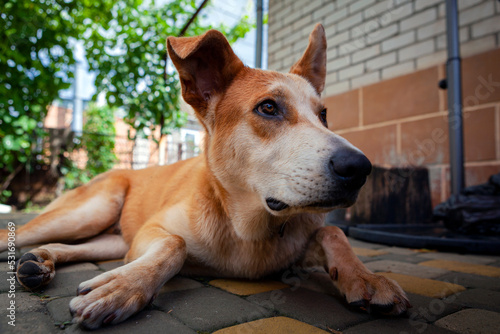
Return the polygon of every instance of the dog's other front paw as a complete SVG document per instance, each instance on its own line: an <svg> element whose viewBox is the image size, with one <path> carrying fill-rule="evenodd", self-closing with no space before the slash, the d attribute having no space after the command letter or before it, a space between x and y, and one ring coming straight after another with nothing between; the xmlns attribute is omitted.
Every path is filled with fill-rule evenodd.
<svg viewBox="0 0 500 334"><path fill-rule="evenodd" d="M35 249L24 254L18 261L16 271L16 276L19 283L24 287L30 290L34 290L48 284L55 276L55 266L54 261L49 252L43 249Z"/></svg>
<svg viewBox="0 0 500 334"><path fill-rule="evenodd" d="M380 275L374 274L370 272L361 271L343 278L339 276L338 285L339 289L344 295L350 306L372 313L387 315L400 315L406 313L407 309L412 307L405 293L399 285L393 280Z"/></svg>
<svg viewBox="0 0 500 334"><path fill-rule="evenodd" d="M73 298L70 303L70 311L73 317L73 322L87 329L95 329L107 324L116 324L128 318L149 304L152 299L153 292L148 291L147 284L140 284L141 278L134 275L128 275L117 270L114 270L100 275L90 280L80 284L77 291L77 297Z"/></svg>

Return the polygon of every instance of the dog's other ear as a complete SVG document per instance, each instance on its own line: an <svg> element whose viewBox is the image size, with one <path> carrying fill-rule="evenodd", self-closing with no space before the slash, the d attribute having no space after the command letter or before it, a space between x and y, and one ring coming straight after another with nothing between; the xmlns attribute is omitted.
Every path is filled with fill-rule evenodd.
<svg viewBox="0 0 500 334"><path fill-rule="evenodd" d="M211 30L200 36L194 37L168 37L167 42L168 53L178 71L180 78L184 100L188 103L199 113L202 118L205 118L209 100L215 95L223 92L227 87L235 76L244 66L240 59L235 55L227 40L222 33L215 30Z"/></svg>
<svg viewBox="0 0 500 334"><path fill-rule="evenodd" d="M318 23L314 28L309 37L309 43L306 50L302 56L291 68L290 72L301 76L308 80L313 86L319 95L320 95L324 88L326 72L326 40L325 31L322 25Z"/></svg>

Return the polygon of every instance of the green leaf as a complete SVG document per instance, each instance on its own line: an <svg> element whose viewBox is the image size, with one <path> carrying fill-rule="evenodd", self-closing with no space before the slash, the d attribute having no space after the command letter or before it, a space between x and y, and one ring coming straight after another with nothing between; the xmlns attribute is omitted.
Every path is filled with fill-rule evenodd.
<svg viewBox="0 0 500 334"><path fill-rule="evenodd" d="M19 143L15 138L13 135L7 135L2 139L2 143L4 147L8 150L18 151L20 147Z"/></svg>

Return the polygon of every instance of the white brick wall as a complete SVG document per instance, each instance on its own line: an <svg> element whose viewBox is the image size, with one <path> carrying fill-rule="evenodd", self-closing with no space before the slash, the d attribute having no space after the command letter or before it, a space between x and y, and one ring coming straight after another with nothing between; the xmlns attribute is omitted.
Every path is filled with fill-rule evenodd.
<svg viewBox="0 0 500 334"><path fill-rule="evenodd" d="M307 45L308 36L314 25L319 21L325 26L328 42L327 74L325 95L335 95L359 87L446 62L446 29L445 6L443 0L269 0L269 58L268 65L271 70L288 71L291 65L300 58ZM459 11L461 50L464 57L500 47L500 3L496 0L459 0Z"/></svg>

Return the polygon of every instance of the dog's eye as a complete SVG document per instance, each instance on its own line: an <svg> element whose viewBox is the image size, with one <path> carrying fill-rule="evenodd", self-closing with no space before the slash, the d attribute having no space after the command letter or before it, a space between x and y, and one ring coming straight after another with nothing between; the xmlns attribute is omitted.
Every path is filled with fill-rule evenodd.
<svg viewBox="0 0 500 334"><path fill-rule="evenodd" d="M263 102L259 105L258 105L256 109L258 113L268 116L277 116L278 114L278 109L275 103L275 102L269 100Z"/></svg>
<svg viewBox="0 0 500 334"><path fill-rule="evenodd" d="M322 110L319 116L320 119L324 126L328 128L327 117L327 110L326 108Z"/></svg>

